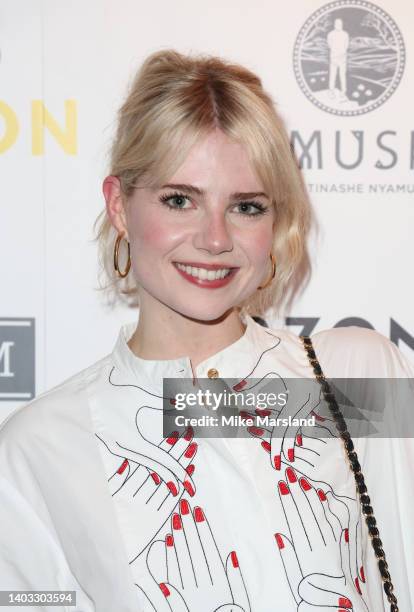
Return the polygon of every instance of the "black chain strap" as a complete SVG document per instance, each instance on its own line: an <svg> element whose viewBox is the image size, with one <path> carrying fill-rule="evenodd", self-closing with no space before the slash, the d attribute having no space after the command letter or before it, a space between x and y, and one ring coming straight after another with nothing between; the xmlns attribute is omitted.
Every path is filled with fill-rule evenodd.
<svg viewBox="0 0 414 612"><path fill-rule="evenodd" d="M311 338L307 336L299 336L303 343L316 378L321 385L324 398L327 402L330 410L335 421L338 432L343 441L351 470L353 471L360 502L374 550L377 560L379 569L383 583L383 587L390 605L390 612L399 612L397 599L393 592L394 589L386 560L385 552L382 547L382 542L379 536L379 532L370 499L358 459L354 446L345 421L331 389L323 373L320 365L315 353Z"/></svg>

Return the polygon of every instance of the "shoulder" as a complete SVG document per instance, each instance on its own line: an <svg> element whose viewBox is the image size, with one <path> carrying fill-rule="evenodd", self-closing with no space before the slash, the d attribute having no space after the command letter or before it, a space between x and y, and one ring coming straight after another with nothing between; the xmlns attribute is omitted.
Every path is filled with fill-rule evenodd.
<svg viewBox="0 0 414 612"><path fill-rule="evenodd" d="M322 367L341 369L341 373L334 374L334 376L408 377L414 377L414 362L408 359L391 340L381 333L373 329L353 325L355 326L338 327L322 330L311 335L313 346ZM259 323L263 331L262 338L272 338L282 343L286 352L292 351L297 356L297 348L304 352L303 344L299 335L288 329L264 325Z"/></svg>
<svg viewBox="0 0 414 612"><path fill-rule="evenodd" d="M20 441L27 440L29 435L33 441L32 436L45 437L47 432L52 433L62 429L67 422L76 419L76 415L87 406L87 390L99 377L102 371L109 365L111 355L107 355L96 362L74 374L60 383L40 394L32 400L20 406L10 413L0 425L0 445L7 441L9 445L14 441Z"/></svg>
<svg viewBox="0 0 414 612"><path fill-rule="evenodd" d="M329 328L316 333L311 336L315 350L323 369L326 368L326 374L332 376L371 377L414 377L414 365L405 357L394 343L381 333L373 329L356 326ZM328 368L332 373L328 374Z"/></svg>
<svg viewBox="0 0 414 612"><path fill-rule="evenodd" d="M0 424L0 479L4 478L24 496L45 521L49 520L50 499L55 499L57 490L64 497L76 479L76 470L89 462L92 466L94 453L90 404L89 398L96 382L100 386L101 374L110 364L107 356L78 372L24 405L20 406ZM69 481L64 480L67 474L71 475Z"/></svg>
<svg viewBox="0 0 414 612"><path fill-rule="evenodd" d="M381 333L373 329L357 326L349 326L345 327L338 327L322 330L312 335L311 338L314 345L331 351L338 350L363 350L367 352L382 350L388 351L393 349L395 346L388 338Z"/></svg>

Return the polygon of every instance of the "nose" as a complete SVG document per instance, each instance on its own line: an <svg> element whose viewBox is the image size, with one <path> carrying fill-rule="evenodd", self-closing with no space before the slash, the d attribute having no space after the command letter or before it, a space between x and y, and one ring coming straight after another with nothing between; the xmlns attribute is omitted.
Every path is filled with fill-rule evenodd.
<svg viewBox="0 0 414 612"><path fill-rule="evenodd" d="M217 211L212 213L200 220L200 226L194 236L193 245L198 249L206 250L213 254L217 254L233 250L233 242L230 225L223 213Z"/></svg>

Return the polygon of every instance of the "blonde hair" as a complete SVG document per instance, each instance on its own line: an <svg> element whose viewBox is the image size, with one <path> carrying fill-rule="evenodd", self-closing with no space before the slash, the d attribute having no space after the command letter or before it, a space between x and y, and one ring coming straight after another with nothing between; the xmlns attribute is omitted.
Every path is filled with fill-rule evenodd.
<svg viewBox="0 0 414 612"><path fill-rule="evenodd" d="M264 89L258 76L246 68L218 57L202 54L184 55L174 50L169 49L155 52L147 57L132 80L129 92L118 113L117 129L110 151L109 174L119 177L123 199L127 200L138 183L153 186L167 182L184 161L193 145L215 128L219 128L229 137L245 146L252 165L273 203L276 213L275 231L272 251L276 260L276 275L272 283L265 289L259 290L238 306L242 313L261 316L269 309L277 309L283 304L289 304L299 288L309 277L310 265L306 241L312 217L312 212L301 172L290 145L286 129L271 97ZM129 305L139 306L138 288L132 273L121 279L114 269L113 260L114 245L117 234L104 209L94 223L101 267L100 274L106 282L99 287L115 297L126 300ZM271 268L269 257L269 276Z"/></svg>

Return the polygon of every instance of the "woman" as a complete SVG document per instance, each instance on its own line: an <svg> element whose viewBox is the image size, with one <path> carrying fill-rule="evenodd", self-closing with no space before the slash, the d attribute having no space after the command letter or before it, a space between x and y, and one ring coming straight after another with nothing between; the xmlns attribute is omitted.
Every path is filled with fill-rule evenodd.
<svg viewBox="0 0 414 612"><path fill-rule="evenodd" d="M358 479L365 514L369 503L355 454L349 467L350 440L345 448L336 428L340 418L323 409L327 396L315 356L329 378L409 377L414 371L396 347L379 333L354 327L324 331L312 336L313 347L290 332L261 326L250 313L260 316L293 296L298 279L309 266L305 243L311 217L306 192L283 125L258 77L244 68L213 57L185 56L170 50L154 53L145 60L119 113L118 128L112 149L110 173L102 185L106 203L98 230L99 245L110 282L107 288L139 305L139 322L123 325L112 353L10 415L0 431L2 526L1 590L76 590L76 607L64 601L67 610L114 612L139 610L209 612L214 610L268 612L347 610L378 612L389 608L371 541L375 523L365 524L354 479ZM410 440L356 440L375 508L390 520L383 538L401 611L414 602L408 579L414 558L408 523L411 480L408 465L414 457ZM248 419L247 437L196 436L192 426L163 433L163 407L173 414L177 393L204 389L207 382L226 392L252 390L254 381L284 385L293 377L312 383L293 393L284 405L247 408L239 413ZM315 416L315 427L257 425L257 416ZM399 610L387 579L390 609ZM172 382L167 394L163 382Z"/></svg>

